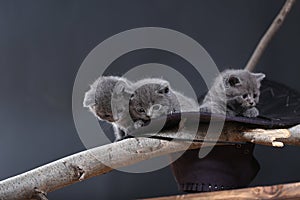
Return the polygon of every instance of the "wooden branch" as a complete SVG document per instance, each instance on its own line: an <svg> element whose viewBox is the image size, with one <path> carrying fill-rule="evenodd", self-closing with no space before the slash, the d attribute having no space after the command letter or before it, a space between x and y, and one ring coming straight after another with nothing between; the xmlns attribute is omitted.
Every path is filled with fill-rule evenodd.
<svg viewBox="0 0 300 200"><path fill-rule="evenodd" d="M102 146L78 153L61 159L19 175L7 179L0 182L0 199L30 199L35 196L37 190L49 193L50 192L66 186L98 175L106 173L116 168L129 165L158 156L169 153L184 150L186 146L183 142L170 142L161 140L146 138L137 139L133 138ZM200 147L202 144L198 144L191 147ZM108 163L112 168L105 165L104 163ZM100 161L95 155L100 155Z"/></svg>
<svg viewBox="0 0 300 200"><path fill-rule="evenodd" d="M296 183L284 184L269 186L263 186L248 188L231 190L227 190L214 192L199 193L195 194L181 195L166 197L154 198L150 198L146 200L172 200L176 199L185 200L208 200L206 199L213 200L238 200L261 199L274 199L278 200L285 199L300 199L300 182Z"/></svg>
<svg viewBox="0 0 300 200"><path fill-rule="evenodd" d="M187 144L191 144L190 149L212 145L208 143L204 144L198 142L170 141L148 138L132 138L98 147L69 156L27 172L7 179L0 182L0 200L11 199L37 199L37 192L44 196L45 194L74 183L99 175L103 174L120 167L131 165L144 160L171 153L185 150ZM287 144L300 145L300 125L294 127L289 129L277 129L271 130L257 129L249 130L233 124L226 124L221 135L219 140L235 142L238 141L251 142L278 147ZM185 138L192 135L187 129L185 133L164 133L164 135L173 134L172 136L176 138ZM204 125L202 130L200 126L196 139L205 138L206 132Z"/></svg>
<svg viewBox="0 0 300 200"><path fill-rule="evenodd" d="M265 49L275 34L279 29L284 21L287 15L291 9L295 2L295 0L286 0L286 1L281 10L277 16L274 20L269 28L260 41L251 57L246 66L245 69L249 71L253 71L263 53Z"/></svg>

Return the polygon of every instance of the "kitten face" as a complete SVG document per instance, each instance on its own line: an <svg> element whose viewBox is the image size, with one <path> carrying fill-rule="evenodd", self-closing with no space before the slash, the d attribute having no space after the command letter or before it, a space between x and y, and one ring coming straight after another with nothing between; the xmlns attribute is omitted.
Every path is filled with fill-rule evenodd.
<svg viewBox="0 0 300 200"><path fill-rule="evenodd" d="M235 108L240 107L240 108L245 110L249 108L255 107L259 101L261 81L265 76L264 74L258 73L251 73L247 71L243 70L240 71L237 71L225 77L224 78L225 92L227 99L227 106L230 108Z"/></svg>
<svg viewBox="0 0 300 200"><path fill-rule="evenodd" d="M115 87L120 84L124 82L124 85L127 85L127 80L123 78L110 76L107 77L103 76L99 78L91 85L91 86L90 90L85 94L84 102L83 103L84 107L88 107L90 110L98 119L110 122L114 122L118 120L118 116L113 115L112 108L111 103L112 105L112 96L115 91ZM118 95L121 95L122 90ZM120 111L118 110L118 108L116 112Z"/></svg>
<svg viewBox="0 0 300 200"><path fill-rule="evenodd" d="M135 121L138 120L149 121L150 119L170 113L171 107L171 103L170 98L172 94L169 85L167 81L159 83L146 83L135 90L131 97L129 105L131 118Z"/></svg>

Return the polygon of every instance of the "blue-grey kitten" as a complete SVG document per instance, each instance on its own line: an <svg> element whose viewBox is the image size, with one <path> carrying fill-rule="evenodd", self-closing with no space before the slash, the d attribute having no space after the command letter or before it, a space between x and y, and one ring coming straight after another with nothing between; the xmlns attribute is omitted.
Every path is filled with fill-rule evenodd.
<svg viewBox="0 0 300 200"><path fill-rule="evenodd" d="M112 124L114 129L116 140L122 139L124 135L119 129L123 130L122 129L124 123L123 119L126 117L124 116L126 105L128 108L129 96L128 97L127 106L125 101L126 97L126 92L127 88L130 88L131 82L125 78L113 76L101 76L91 85L89 90L85 94L84 100L83 102L83 106L89 108L92 113L99 119L108 122Z"/></svg>
<svg viewBox="0 0 300 200"><path fill-rule="evenodd" d="M174 112L189 111L197 111L199 107L195 101L190 98L186 97L182 94L171 89L169 82L165 80L157 78L147 78L137 82L133 84L134 91L130 99L129 108L130 113L131 117L135 123L134 126L137 128L142 126L153 118L170 114Z"/></svg>
<svg viewBox="0 0 300 200"><path fill-rule="evenodd" d="M265 78L265 74L261 73L252 73L246 70L225 70L216 78L211 88L205 97L201 106L200 107L200 111L204 112L208 112L217 113L225 115L234 116L257 117L259 113L258 109L255 107L259 101L261 81Z"/></svg>

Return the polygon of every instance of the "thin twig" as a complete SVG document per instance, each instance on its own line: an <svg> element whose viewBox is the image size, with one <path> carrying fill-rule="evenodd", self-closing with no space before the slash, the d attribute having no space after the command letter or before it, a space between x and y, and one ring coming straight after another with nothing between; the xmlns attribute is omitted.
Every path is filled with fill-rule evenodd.
<svg viewBox="0 0 300 200"><path fill-rule="evenodd" d="M286 1L281 10L277 16L274 20L269 28L260 41L251 57L248 62L245 68L245 69L249 71L253 71L263 53L268 44L271 40L277 31L278 31L286 17L289 12L294 4L296 0L286 0Z"/></svg>

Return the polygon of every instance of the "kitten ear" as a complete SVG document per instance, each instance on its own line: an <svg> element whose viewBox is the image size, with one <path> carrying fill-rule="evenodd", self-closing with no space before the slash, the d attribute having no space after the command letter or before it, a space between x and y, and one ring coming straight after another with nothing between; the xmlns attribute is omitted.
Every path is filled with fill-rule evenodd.
<svg viewBox="0 0 300 200"><path fill-rule="evenodd" d="M116 85L115 84L114 91L116 95L129 94L133 93L132 89L130 87L127 83L123 81L119 81Z"/></svg>
<svg viewBox="0 0 300 200"><path fill-rule="evenodd" d="M90 90L85 93L84 101L83 102L83 106L86 107L90 107L96 104L95 99L95 92L96 92L94 88L91 88Z"/></svg>
<svg viewBox="0 0 300 200"><path fill-rule="evenodd" d="M160 88L157 92L160 94L165 94L169 93L170 89L170 86L168 82L164 82L160 84Z"/></svg>
<svg viewBox="0 0 300 200"><path fill-rule="evenodd" d="M261 73L252 73L252 75L256 77L257 81L260 82L266 77L265 74Z"/></svg>
<svg viewBox="0 0 300 200"><path fill-rule="evenodd" d="M134 96L136 95L132 94L131 93L130 100L132 100L136 97Z"/></svg>
<svg viewBox="0 0 300 200"><path fill-rule="evenodd" d="M239 77L233 75L229 77L226 82L228 86L235 87L241 85L241 81Z"/></svg>

